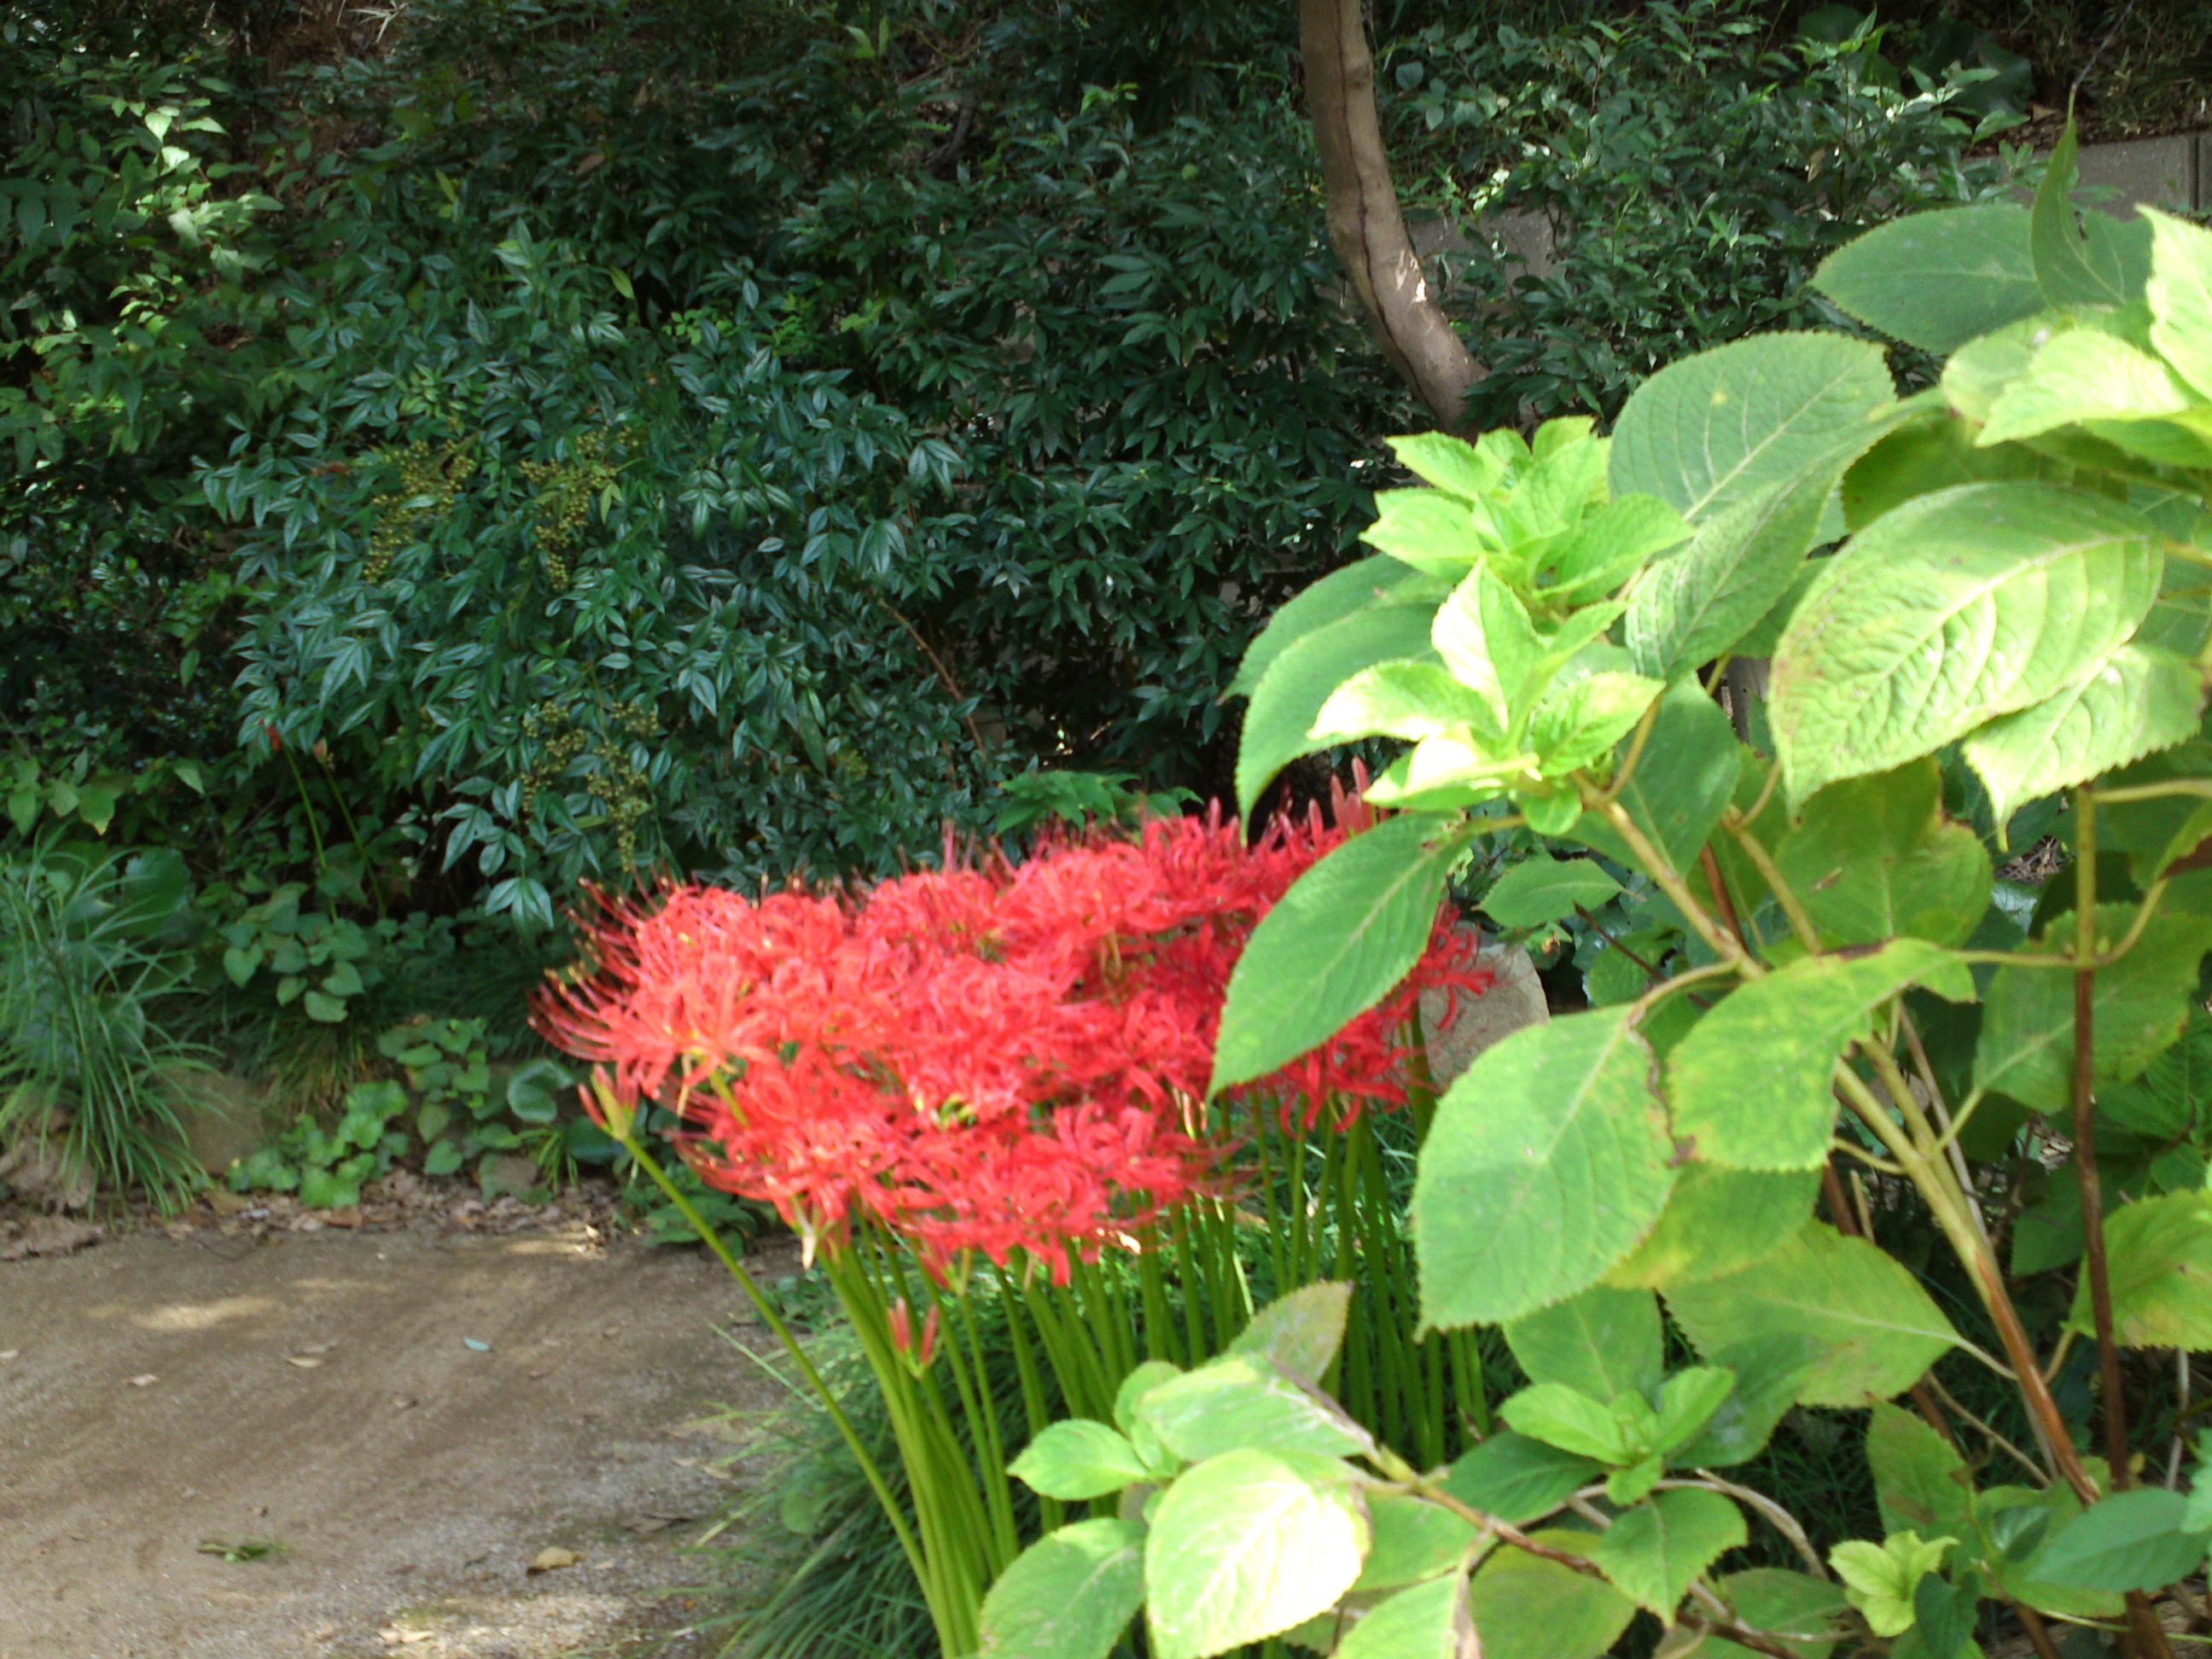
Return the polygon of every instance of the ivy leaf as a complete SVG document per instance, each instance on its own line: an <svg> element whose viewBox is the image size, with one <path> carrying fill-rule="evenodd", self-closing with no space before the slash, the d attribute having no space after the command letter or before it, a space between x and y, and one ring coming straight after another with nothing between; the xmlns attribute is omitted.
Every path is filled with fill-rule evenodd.
<svg viewBox="0 0 2212 1659"><path fill-rule="evenodd" d="M1335 1649L1335 1659L1486 1659L1486 1650L1477 1638L1465 1581L1455 1574L1401 1590L1370 1609L1357 1621Z"/></svg>
<svg viewBox="0 0 2212 1659"><path fill-rule="evenodd" d="M1953 947L1965 944L1988 906L1992 878L1990 855L1971 827L1951 821L1943 811L1942 769L1932 757L1885 774L1830 784L1806 803L1800 825L1775 848L1775 863L1819 927L1823 944L1830 949L1909 936Z"/></svg>
<svg viewBox="0 0 2212 1659"><path fill-rule="evenodd" d="M1540 854L1507 870L1486 892L1481 902L1482 910L1501 927L1519 930L1542 927L1571 914L1577 906L1594 909L1622 892L1621 884L1594 860L1585 859L1556 860Z"/></svg>
<svg viewBox="0 0 2212 1659"><path fill-rule="evenodd" d="M1369 1543L1369 1526L1345 1465L1310 1455L1243 1449L1227 1453L1189 1469L1162 1493L1146 1541L1144 1566L1152 1650L1161 1659L1203 1659L1282 1632L1330 1608L1358 1578Z"/></svg>
<svg viewBox="0 0 2212 1659"><path fill-rule="evenodd" d="M2154 210L2138 210L2149 226L2152 243L2151 273L2145 290L2153 319L2150 331L2151 343L2203 398L2212 399L2212 231Z"/></svg>
<svg viewBox="0 0 2212 1659"><path fill-rule="evenodd" d="M1236 782L1241 811L1249 815L1263 790L1288 761L1327 744L1309 736L1332 693L1361 670L1385 661L1425 658L1434 604L1425 599L1407 599L1393 593L1304 634L1277 654L1260 676L1250 695L1239 746Z"/></svg>
<svg viewBox="0 0 2212 1659"><path fill-rule="evenodd" d="M1607 1285L1662 1289L1735 1273L1762 1260L1786 1244L1809 1219L1820 1179L1816 1170L1753 1171L1726 1169L1694 1159L1680 1165L1675 1183L1652 1233L1627 1257L1606 1273Z"/></svg>
<svg viewBox="0 0 2212 1659"><path fill-rule="evenodd" d="M1811 285L1851 315L1883 333L1940 355L1948 355L1968 341L2045 309L2030 245L2031 213L2010 204L1919 212L1881 225L1827 256L1817 270Z"/></svg>
<svg viewBox="0 0 2212 1659"><path fill-rule="evenodd" d="M1303 874L1254 929L1232 973L1223 1010L1209 1093L1265 1075L1328 1039L1395 988L1418 961L1430 938L1449 872L1473 831L1449 828L1435 817L1409 814L1383 821L1346 841Z"/></svg>
<svg viewBox="0 0 2212 1659"><path fill-rule="evenodd" d="M1702 1356L1712 1360L1739 1345L1765 1338L1799 1335L1815 1342L1821 1352L1799 1395L1807 1405L1855 1407L1905 1391L1958 1340L1949 1322L1906 1268L1877 1247L1816 1222L1808 1224L1788 1246L1746 1272L1669 1290L1668 1307Z"/></svg>
<svg viewBox="0 0 2212 1659"><path fill-rule="evenodd" d="M1130 1440L1107 1425L1082 1418L1049 1424L1008 1467L1008 1472L1045 1497L1073 1503L1107 1495L1149 1479L1150 1474Z"/></svg>
<svg viewBox="0 0 2212 1659"><path fill-rule="evenodd" d="M2123 1346L2212 1351L2212 1194L2201 1189L2140 1199L2106 1216L2104 1227L2116 1338ZM2086 1273L2078 1284L2069 1323L2077 1332L2094 1335Z"/></svg>
<svg viewBox="0 0 2212 1659"><path fill-rule="evenodd" d="M1874 522L1826 564L1796 608L1774 654L1770 717L1793 805L1835 780L1883 771L1928 754L1996 716L2030 707L2086 676L2124 641L2156 599L2163 558L2156 527L2123 503L2046 484L2024 482L1967 484L1909 502Z"/></svg>
<svg viewBox="0 0 2212 1659"><path fill-rule="evenodd" d="M1024 1550L992 1586L980 1609L978 1659L1108 1659L1144 1601L1143 1527L1121 1519L1091 1519L1060 1527Z"/></svg>
<svg viewBox="0 0 2212 1659"><path fill-rule="evenodd" d="M1506 1324L1503 1333L1517 1364L1533 1383L1559 1383L1601 1401L1626 1393L1645 1394L1660 1383L1663 1370L1662 1323L1656 1299L1650 1291L1596 1285L1555 1305Z"/></svg>
<svg viewBox="0 0 2212 1659"><path fill-rule="evenodd" d="M1620 1514L1590 1547L1589 1557L1617 1587L1663 1620L1668 1620L1691 1585L1723 1553L1744 1545L1748 1534L1741 1510L1723 1495L1692 1487L1666 1491Z"/></svg>
<svg viewBox="0 0 2212 1659"><path fill-rule="evenodd" d="M1809 957L1738 988L1701 1018L1668 1057L1667 1087L1675 1133L1693 1143L1694 1156L1709 1164L1743 1170L1816 1170L1827 1160L1837 1107L1832 1080L1836 1062L1850 1043L1869 1036L1877 1008L1911 984L1922 984L1954 1001L1972 1000L1972 976L1949 951L1917 939L1902 938L1865 957Z"/></svg>
<svg viewBox="0 0 2212 1659"><path fill-rule="evenodd" d="M1341 1346L1353 1287L1347 1282L1330 1281L1307 1285L1284 1294L1257 1312L1242 1332L1230 1342L1228 1352L1259 1354L1288 1376L1317 1385Z"/></svg>
<svg viewBox="0 0 2212 1659"><path fill-rule="evenodd" d="M2106 658L2093 672L2033 707L1990 721L1966 737L1963 751L1990 793L1993 817L2002 824L2027 801L2081 783L2154 751L2184 742L2197 734L2204 698L2204 685L2195 665L2172 652L2132 641Z"/></svg>
<svg viewBox="0 0 2212 1659"><path fill-rule="evenodd" d="M1622 1009L1589 1012L1522 1030L1483 1054L1443 1096L1419 1164L1412 1207L1425 1325L1441 1328L1517 1318L1585 1289L1632 1247L1655 1222L1672 1182L1672 1144L1649 1083L1653 1055Z"/></svg>
<svg viewBox="0 0 2212 1659"><path fill-rule="evenodd" d="M2095 1046L2094 1078L2099 1086L2130 1081L2179 1037L2187 1018L2200 961L2212 939L2212 921L2167 908L2154 915L2130 951L2095 975L2092 1028ZM2057 1113L2070 1110L2073 1062L2073 975L2063 970L2001 966L1990 984L1975 1054L1974 1088L2002 1093L2037 1111ZM2135 906L2115 904L2097 906L2097 934L2107 941L2119 938L2134 920Z"/></svg>
<svg viewBox="0 0 2212 1659"><path fill-rule="evenodd" d="M2059 1528L2029 1565L2031 1577L2058 1585L2115 1592L2157 1590L2197 1572L2212 1546L2212 1534L2185 1529L2189 1502L2183 1495L2157 1487L2142 1487L2104 1498Z"/></svg>
<svg viewBox="0 0 2212 1659"><path fill-rule="evenodd" d="M1838 468L1881 436L1880 419L1896 402L1882 351L1875 343L1834 334L1774 332L1726 344L1662 368L1639 386L1623 409L1612 438L1608 476L1615 495L1644 492L1658 496L1696 524L1764 489L1824 467Z"/></svg>
<svg viewBox="0 0 2212 1659"><path fill-rule="evenodd" d="M1838 471L1823 468L1763 488L1708 517L1686 547L1650 567L1631 596L1623 633L1638 672L1669 682L1713 658L1725 656L1787 591L1815 537Z"/></svg>
<svg viewBox="0 0 2212 1659"><path fill-rule="evenodd" d="M1492 1553L1469 1581L1468 1595L1484 1659L1596 1659L1613 1647L1634 1616L1637 1604L1603 1580L1584 1575L1556 1562L1506 1547ZM1532 1534L1534 1540L1571 1553L1587 1554L1594 1541L1589 1534L1548 1528Z"/></svg>
<svg viewBox="0 0 2212 1659"><path fill-rule="evenodd" d="M1601 1462L1516 1432L1501 1430L1456 1460L1448 1469L1443 1485L1449 1494L1468 1505L1518 1527L1554 1512L1568 1497L1604 1473Z"/></svg>
<svg viewBox="0 0 2212 1659"><path fill-rule="evenodd" d="M1660 699L1658 710L1637 766L1620 789L1617 800L1640 832L1668 859L1672 873L1686 871L1712 834L1737 787L1743 754L1725 713L1694 684L1685 680L1669 687ZM1600 814L1584 811L1571 828L1571 837L1634 868L1640 863L1613 826Z"/></svg>

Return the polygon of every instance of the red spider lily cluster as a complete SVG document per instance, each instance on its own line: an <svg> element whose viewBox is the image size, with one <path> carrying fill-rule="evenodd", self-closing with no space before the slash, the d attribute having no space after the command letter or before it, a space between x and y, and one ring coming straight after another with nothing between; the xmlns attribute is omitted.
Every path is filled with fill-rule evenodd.
<svg viewBox="0 0 2212 1659"><path fill-rule="evenodd" d="M805 1240L836 1245L856 1218L886 1228L940 1274L969 1251L1002 1265L1024 1251L1065 1278L1071 1249L1087 1257L1218 1182L1224 1151L1201 1106L1229 975L1252 928L1304 870L1369 820L1354 797L1339 801L1335 825L1278 818L1252 848L1220 816L1148 823L1134 839L1105 832L1046 841L1025 862L947 853L944 868L889 880L861 896L792 890L755 900L708 886L674 888L652 909L606 902L592 932L596 974L550 988L538 1005L539 1027L557 1044L602 1066L595 1111L658 1099L678 1115L678 1146L709 1185L773 1204ZM1410 1025L1423 985L1479 995L1492 981L1442 908L1425 957L1398 992L1321 1048L1242 1092L1297 1103L1309 1128L1326 1106L1340 1123L1364 1104L1402 1105L1408 1085Z"/></svg>

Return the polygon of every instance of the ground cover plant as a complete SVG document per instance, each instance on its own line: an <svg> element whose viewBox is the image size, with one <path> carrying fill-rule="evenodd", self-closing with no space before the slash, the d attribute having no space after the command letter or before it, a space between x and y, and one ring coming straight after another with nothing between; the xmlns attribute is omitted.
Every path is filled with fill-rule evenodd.
<svg viewBox="0 0 2212 1659"><path fill-rule="evenodd" d="M1653 938L1622 972L1591 975L1596 1006L1507 1038L1444 1093L1422 1151L1412 1208L1425 1332L1500 1325L1530 1382L1497 1407L1504 1429L1446 1466L1409 1460L1334 1397L1337 1331L1353 1285L1308 1285L1268 1309L1244 1352L1130 1384L1109 1421L1076 1415L1036 1438L1013 1468L1041 1492L1103 1508L1034 1543L994 1586L981 1613L983 1652L1104 1659L1140 1612L1147 1652L1195 1659L1267 1640L1355 1656L1506 1653L1595 1659L1646 1613L1663 1647L1817 1655L1873 1641L1948 1659L2014 1634L2048 1656L2065 1626L2106 1632L2142 1659L2172 1650L2154 1597L2202 1617L2189 1581L2212 1548L2212 1448L2191 1423L2189 1355L2212 1344L2212 1222L2197 1068L2211 918L2200 867L2212 783L2199 763L2212 592L2212 232L2153 212L2125 225L2072 212L2070 139L2034 204L1905 216L1829 259L1820 285L1863 322L1948 357L1938 386L1899 398L1875 345L1838 335L1775 334L1700 355L1653 378L1602 440L1585 422L1396 445L1425 485L1382 497L1370 560L1301 595L1253 647L1239 786L1248 799L1292 754L1343 738L1389 735L1411 745L1368 793L1400 813L1319 862L1255 929L1230 988L1208 1091L1231 1089L1291 1058L1398 984L1452 868L1484 834L1522 824L1584 854L1522 865L1505 902L1536 916L1638 883ZM1814 1548L1792 1498L1730 1478L1798 1405L1862 1408L1881 1534ZM1877 1237L1867 1183L1928 1218L1979 1304L1993 1342L1974 1342ZM2026 806L2057 791L2072 867L2018 917L1996 901L1992 857ZM1705 684L1732 654L1772 653L1771 693L1747 744ZM1966 1407L1943 1378L1966 1364L2000 1376L2018 1399L2017 1438ZM1728 1570L1755 1522L1796 1549L1792 1569ZM2067 1411L2052 1386L2073 1352L2093 1357L2094 1410ZM1977 790L1983 833L1945 810L1946 770Z"/></svg>

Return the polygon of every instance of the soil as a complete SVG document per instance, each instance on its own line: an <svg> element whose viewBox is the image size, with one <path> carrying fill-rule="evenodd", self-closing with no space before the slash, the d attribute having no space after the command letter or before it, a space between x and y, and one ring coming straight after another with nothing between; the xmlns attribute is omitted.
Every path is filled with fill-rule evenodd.
<svg viewBox="0 0 2212 1659"><path fill-rule="evenodd" d="M696 1628L718 1605L702 1588L727 1567L691 1550L759 1475L742 1451L776 1388L732 1343L769 1351L738 1291L700 1251L646 1248L570 1212L548 1211L544 1224L503 1231L423 1219L392 1230L277 1231L228 1217L219 1225L143 1230L76 1251L0 1262L0 1659L335 1659L394 1653L489 1659L703 1659L720 1642ZM273 1555L228 1560L214 1548L265 1544Z"/></svg>

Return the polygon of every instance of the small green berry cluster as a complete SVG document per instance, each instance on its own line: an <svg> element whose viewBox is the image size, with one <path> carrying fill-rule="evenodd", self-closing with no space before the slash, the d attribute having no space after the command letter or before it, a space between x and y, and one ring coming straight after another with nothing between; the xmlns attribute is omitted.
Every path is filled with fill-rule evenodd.
<svg viewBox="0 0 2212 1659"><path fill-rule="evenodd" d="M419 440L399 449L377 451L378 459L398 469L398 487L371 497L374 516L362 578L371 584L383 581L397 553L420 538L421 526L449 513L460 489L476 474L477 461L469 440L439 445Z"/></svg>
<svg viewBox="0 0 2212 1659"><path fill-rule="evenodd" d="M625 869L635 864L637 825L655 808L655 794L647 770L634 761L622 744L658 736L663 729L657 715L647 704L625 700L605 709L596 736L580 722L570 707L549 698L527 712L524 722L525 738L538 745L538 757L522 776L522 810L526 815L535 811L540 792L562 776L578 760L588 756L593 765L585 787L615 830L619 861Z"/></svg>
<svg viewBox="0 0 2212 1659"><path fill-rule="evenodd" d="M556 592L566 592L573 578L572 555L595 496L612 486L617 468L615 439L603 429L581 433L571 442L568 459L557 461L522 461L519 469L535 491L536 538L549 580Z"/></svg>

